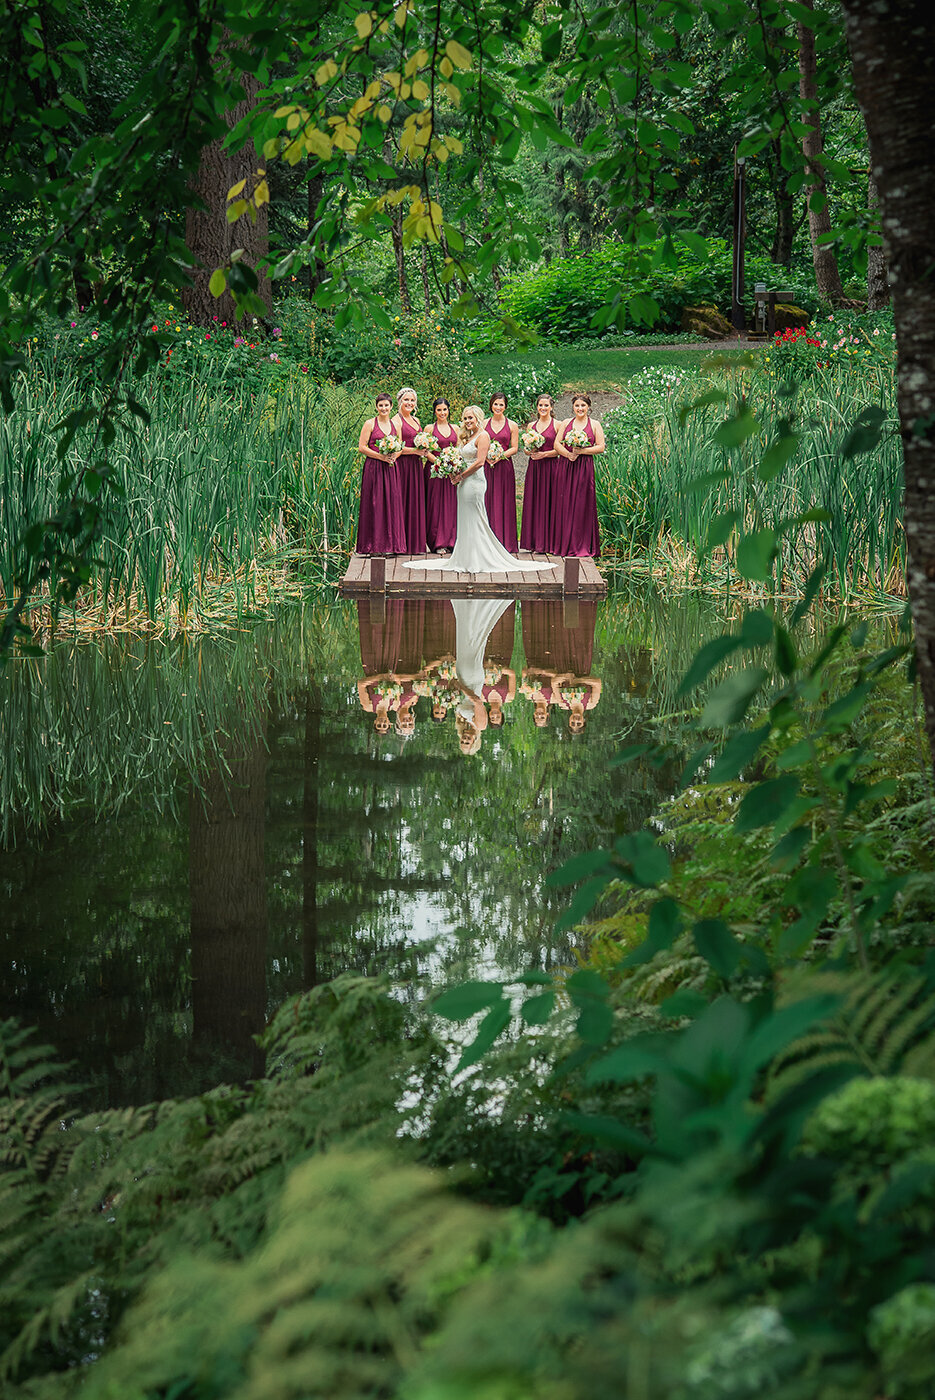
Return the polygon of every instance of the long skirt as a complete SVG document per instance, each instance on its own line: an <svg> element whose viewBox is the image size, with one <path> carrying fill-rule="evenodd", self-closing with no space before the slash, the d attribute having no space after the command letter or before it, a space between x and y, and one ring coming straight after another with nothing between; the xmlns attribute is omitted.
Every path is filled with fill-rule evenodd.
<svg viewBox="0 0 935 1400"><path fill-rule="evenodd" d="M443 548L450 549L454 547L456 535L457 500L457 488L448 478L428 476L426 486L426 524L427 546L429 550L436 551Z"/></svg>
<svg viewBox="0 0 935 1400"><path fill-rule="evenodd" d="M366 457L362 474L356 552L365 555L401 554L407 550L398 470L395 464L382 463Z"/></svg>
<svg viewBox="0 0 935 1400"><path fill-rule="evenodd" d="M425 465L421 457L414 455L400 455L395 463L399 473L405 540L405 552L411 554L424 554L427 548L426 527L426 488Z"/></svg>
<svg viewBox="0 0 935 1400"><path fill-rule="evenodd" d="M490 526L497 538L509 552L516 553L518 549L515 474L512 459L505 459L491 466L486 464L484 469L487 481L486 506Z"/></svg>
<svg viewBox="0 0 935 1400"><path fill-rule="evenodd" d="M556 553L554 546L552 518L553 483L561 459L557 455L528 463L525 478L520 543L525 551Z"/></svg>
<svg viewBox="0 0 935 1400"><path fill-rule="evenodd" d="M561 509L553 514L553 536L556 547L555 552L564 557L596 557L599 553L599 533L597 511L594 462L592 457L582 457L573 463L562 460L556 474L553 489L553 501L556 506L561 502Z"/></svg>

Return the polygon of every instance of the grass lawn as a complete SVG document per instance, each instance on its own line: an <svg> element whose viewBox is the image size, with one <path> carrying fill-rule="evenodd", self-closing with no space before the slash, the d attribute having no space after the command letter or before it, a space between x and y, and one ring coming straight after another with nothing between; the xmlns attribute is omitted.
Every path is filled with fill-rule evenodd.
<svg viewBox="0 0 935 1400"><path fill-rule="evenodd" d="M649 366L668 365L696 367L720 350L716 343L710 344L688 344L681 348L668 350L651 347L641 347L610 349L536 349L508 354L487 354L474 356L474 365L482 379L495 378L507 366L515 363L518 353L533 366L550 359L560 367L565 389L618 390L638 371Z"/></svg>

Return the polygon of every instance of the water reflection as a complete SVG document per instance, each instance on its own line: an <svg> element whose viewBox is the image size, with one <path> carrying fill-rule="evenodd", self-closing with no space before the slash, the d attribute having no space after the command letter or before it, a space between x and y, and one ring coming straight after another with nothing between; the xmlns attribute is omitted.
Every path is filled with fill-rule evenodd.
<svg viewBox="0 0 935 1400"><path fill-rule="evenodd" d="M614 744L658 737L657 714L671 714L677 681L697 643L719 625L711 607L691 600L675 611L654 600L619 597L601 604L507 603L497 600L387 600L385 611L317 599L249 632L183 645L115 642L58 648L44 660L10 666L0 696L1 786L11 838L0 852L0 1011L34 1025L94 1083L98 1101L117 1103L195 1092L223 1078L247 1078L259 1068L253 1036L282 998L345 970L388 972L406 987L417 977L475 976L572 962L569 940L553 933L558 896L544 885L549 870L619 825L640 822L668 789L675 774L636 763L607 777ZM566 742L583 717L586 742Z"/></svg>

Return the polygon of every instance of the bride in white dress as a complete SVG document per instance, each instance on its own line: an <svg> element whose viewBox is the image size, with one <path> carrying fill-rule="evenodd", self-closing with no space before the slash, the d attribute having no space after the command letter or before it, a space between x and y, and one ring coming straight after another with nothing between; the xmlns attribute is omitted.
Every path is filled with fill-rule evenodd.
<svg viewBox="0 0 935 1400"><path fill-rule="evenodd" d="M451 555L444 558L400 561L403 567L459 572L481 573L539 571L551 565L519 561L502 546L490 527L485 506L486 475L483 469L490 444L489 437L482 427L482 409L473 405L463 409L460 433L460 448L465 468L451 480L457 485L456 541Z"/></svg>

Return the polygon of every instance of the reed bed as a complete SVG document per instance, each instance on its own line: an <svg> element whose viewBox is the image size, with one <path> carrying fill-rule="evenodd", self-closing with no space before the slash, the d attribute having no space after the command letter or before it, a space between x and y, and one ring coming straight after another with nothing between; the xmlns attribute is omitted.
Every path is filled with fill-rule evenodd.
<svg viewBox="0 0 935 1400"><path fill-rule="evenodd" d="M617 566L691 584L725 589L742 596L801 596L807 577L819 561L827 561L826 594L844 602L865 603L905 596L905 536L902 521L902 451L896 422L893 374L886 368L863 369L858 376L848 367L821 373L799 392L795 404L780 397L759 374L745 374L730 387L742 393L761 430L730 450L712 441L715 430L725 419L724 405L707 405L683 416L676 398L636 440L609 452L598 473L598 506L604 543ZM771 583L757 586L741 578L734 566L735 531L731 541L702 556L712 520L730 510L736 511L740 530L777 527L818 507L828 513L828 521L805 523L783 533ZM882 406L890 421L874 450L844 459L841 450L849 428L862 408ZM779 436L781 419L792 417L801 441L795 457L774 479L763 481L756 470L767 446Z"/></svg>
<svg viewBox="0 0 935 1400"><path fill-rule="evenodd" d="M200 630L265 610L273 599L299 590L303 570L327 576L328 557L343 558L353 543L360 470L355 444L366 405L333 386L292 380L274 395L253 396L245 390L232 392L220 365L215 376L195 379L174 374L155 379L141 397L150 422L125 428L109 450L110 473L105 520L89 585L82 592L69 621L79 630ZM19 389L16 408L0 425L0 607L11 600L22 563L20 538L24 523L53 515L69 478L89 452L89 435L80 433L62 464L57 461L55 425L84 398L84 387L74 373L53 375L36 359ZM48 624L53 578L47 593L34 601L32 625Z"/></svg>

